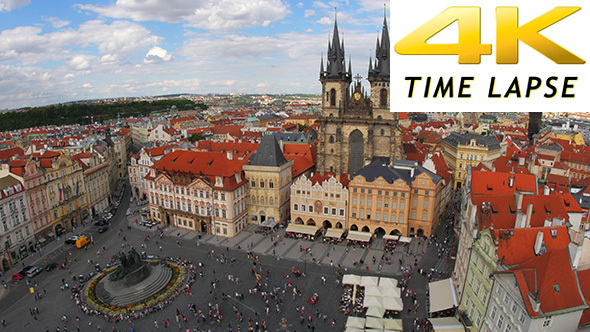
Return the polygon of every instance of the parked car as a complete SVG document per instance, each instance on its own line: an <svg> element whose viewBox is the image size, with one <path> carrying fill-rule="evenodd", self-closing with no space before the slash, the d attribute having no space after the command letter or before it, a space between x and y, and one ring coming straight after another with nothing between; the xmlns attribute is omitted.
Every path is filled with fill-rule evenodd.
<svg viewBox="0 0 590 332"><path fill-rule="evenodd" d="M31 268L26 272L26 276L29 278L31 278L39 274L42 270L38 267L35 266Z"/></svg>
<svg viewBox="0 0 590 332"><path fill-rule="evenodd" d="M100 220L96 222L92 225L97 226L103 226L107 223L106 222L105 220Z"/></svg>
<svg viewBox="0 0 590 332"><path fill-rule="evenodd" d="M54 262L52 263L50 263L46 265L45 270L46 271L51 271L55 269L56 267L57 269L58 264Z"/></svg>
<svg viewBox="0 0 590 332"><path fill-rule="evenodd" d="M20 280L24 279L25 275L20 273L20 272L17 273L12 276L13 281L14 280Z"/></svg>
<svg viewBox="0 0 590 332"><path fill-rule="evenodd" d="M79 237L78 235L74 235L65 240L65 244L75 244Z"/></svg>
<svg viewBox="0 0 590 332"><path fill-rule="evenodd" d="M107 231L108 230L108 226L103 226L99 228L98 231L99 233L103 233Z"/></svg>

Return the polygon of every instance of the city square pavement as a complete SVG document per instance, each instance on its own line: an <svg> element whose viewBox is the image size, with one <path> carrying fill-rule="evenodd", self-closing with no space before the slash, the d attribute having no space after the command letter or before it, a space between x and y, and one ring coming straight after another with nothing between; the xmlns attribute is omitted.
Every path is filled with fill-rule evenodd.
<svg viewBox="0 0 590 332"><path fill-rule="evenodd" d="M248 331L249 322L262 324L263 319L269 331L287 331L324 330L343 331L346 318L339 310L339 301L342 294L342 286L336 283L336 268L340 265L342 270L354 274L392 276L400 279L402 266L413 265L416 260L423 269L435 268L446 277L449 266L445 259L438 259L436 248L427 241L415 239L408 245L398 246L392 256L391 264L384 264L383 239L373 239L370 248L348 247L344 244L337 245L286 238L283 229L268 235L256 233L256 226L251 225L232 239L205 235L200 240L197 233L168 227L161 228L163 232L136 224L135 220L141 218L136 203L129 203L130 195L128 185L122 201L108 232L98 235L97 227L90 225L79 228L74 232L91 235L95 242L83 250L64 244L64 238L52 242L37 253L26 258L22 263L43 267L50 262L62 263L67 259L71 261L69 268L42 273L32 279L30 285L9 278L23 267L16 266L2 277L8 288L0 287L0 319L6 320L6 331L53 331L59 330L104 331L151 331L164 330L163 321L169 318L172 330ZM62 280L72 285L72 276L91 273L96 262L104 267L112 256L118 254L126 241L139 252L145 251L149 254L189 259L196 267L197 279L191 288L192 295L182 294L163 310L130 322L109 323L103 318L85 315L75 304L69 290L61 291ZM417 293L420 303L426 303L427 279L413 272L408 287ZM262 291L277 289L279 296L266 302L260 294L250 295L248 291L256 285L252 269L261 275ZM426 318L426 306L422 305L417 310L402 314L405 331L412 331L414 318ZM206 322L199 322L187 308L191 302L206 315ZM223 319L218 323L208 318L209 304L214 308L218 306ZM292 266L305 271L306 276L297 278L291 272ZM306 301L315 293L319 294L319 300L314 306ZM187 322L176 322L176 310L187 317ZM301 296L293 296L292 287L285 287L288 281L301 292ZM44 296L37 301L30 292L30 287ZM404 308L414 307L409 298L404 298ZM437 230L441 237L447 232L441 223ZM30 309L38 306L39 314L32 316ZM129 217L124 215L128 207L135 213ZM243 314L241 323L237 318L236 312ZM237 299L236 293L244 294L243 300ZM60 319L65 315L67 319L64 325ZM265 306L269 306L269 314L265 314ZM213 290L212 283L217 280L217 286ZM326 277L326 284L322 284L322 277ZM308 314L312 314L312 320L308 321ZM230 295L223 301L223 294ZM258 257L252 259L249 252ZM359 266L361 259L366 264ZM148 234L151 239L144 242ZM199 268L199 262L205 266ZM204 277L198 277L200 271Z"/></svg>

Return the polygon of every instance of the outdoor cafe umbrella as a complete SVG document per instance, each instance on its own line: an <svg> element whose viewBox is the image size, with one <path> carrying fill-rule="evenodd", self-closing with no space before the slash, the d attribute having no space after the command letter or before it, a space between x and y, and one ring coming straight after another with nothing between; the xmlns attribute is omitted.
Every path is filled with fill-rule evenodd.
<svg viewBox="0 0 590 332"><path fill-rule="evenodd" d="M367 316L365 324L365 328L370 328L374 329L383 330L384 325L383 324L383 320L382 318L368 317Z"/></svg>
<svg viewBox="0 0 590 332"><path fill-rule="evenodd" d="M349 285L360 285L361 283L361 276L356 275L352 274L347 274L343 276L342 284L344 285L348 284Z"/></svg>
<svg viewBox="0 0 590 332"><path fill-rule="evenodd" d="M366 319L365 318L350 316L347 318L346 327L348 331L348 328L358 328L363 329L365 324Z"/></svg>
<svg viewBox="0 0 590 332"><path fill-rule="evenodd" d="M403 304L401 298L397 297L385 297L383 298L382 299L382 305L386 310L401 311L403 310ZM365 301L366 303L366 298Z"/></svg>
<svg viewBox="0 0 590 332"><path fill-rule="evenodd" d="M380 287L372 286L366 286L365 289L365 296L383 297L383 294L379 288Z"/></svg>
<svg viewBox="0 0 590 332"><path fill-rule="evenodd" d="M384 329L390 331L403 331L402 319L383 319L383 321Z"/></svg>
<svg viewBox="0 0 590 332"><path fill-rule="evenodd" d="M377 286L378 284L378 277L372 276L362 276L360 285L365 287L370 286Z"/></svg>
<svg viewBox="0 0 590 332"><path fill-rule="evenodd" d="M366 315L369 316L375 317L382 318L385 312L385 308L381 307L372 306L367 309Z"/></svg>
<svg viewBox="0 0 590 332"><path fill-rule="evenodd" d="M379 281L379 287L395 288L398 284L398 282L397 280L393 278L381 277Z"/></svg>
<svg viewBox="0 0 590 332"><path fill-rule="evenodd" d="M382 304L381 298L370 296L365 296L363 306L366 307L383 307L383 302Z"/></svg>

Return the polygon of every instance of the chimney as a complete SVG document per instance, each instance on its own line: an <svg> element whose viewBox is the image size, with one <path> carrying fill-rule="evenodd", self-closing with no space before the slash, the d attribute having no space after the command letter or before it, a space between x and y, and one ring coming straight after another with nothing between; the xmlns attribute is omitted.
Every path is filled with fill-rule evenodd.
<svg viewBox="0 0 590 332"><path fill-rule="evenodd" d="M546 185L545 184L543 191L543 195L548 195L550 194L550 190L548 186Z"/></svg>
<svg viewBox="0 0 590 332"><path fill-rule="evenodd" d="M541 231L540 230L537 234L534 246L534 251L535 255L540 255L543 242L544 233Z"/></svg>
<svg viewBox="0 0 590 332"><path fill-rule="evenodd" d="M513 188L513 184L514 180L512 176L510 176L509 179L509 188Z"/></svg>
<svg viewBox="0 0 590 332"><path fill-rule="evenodd" d="M279 141L279 145L282 152L284 153L284 145L282 137Z"/></svg>
<svg viewBox="0 0 590 332"><path fill-rule="evenodd" d="M520 153L518 159L518 166L520 167L524 167L525 165L525 159L522 153Z"/></svg>
<svg viewBox="0 0 590 332"><path fill-rule="evenodd" d="M412 167L411 166L410 173L412 179L414 177L414 173L415 169L416 168Z"/></svg>
<svg viewBox="0 0 590 332"><path fill-rule="evenodd" d="M533 209L533 205L534 204L530 203L527 205L526 216L526 222L525 226L526 228L530 228L531 217L532 215Z"/></svg>
<svg viewBox="0 0 590 332"><path fill-rule="evenodd" d="M521 210L522 206L523 199L524 195L521 192L517 191L515 192L516 206L517 210Z"/></svg>
<svg viewBox="0 0 590 332"><path fill-rule="evenodd" d="M233 153L232 151L227 151L226 153L228 161L229 160L233 160Z"/></svg>

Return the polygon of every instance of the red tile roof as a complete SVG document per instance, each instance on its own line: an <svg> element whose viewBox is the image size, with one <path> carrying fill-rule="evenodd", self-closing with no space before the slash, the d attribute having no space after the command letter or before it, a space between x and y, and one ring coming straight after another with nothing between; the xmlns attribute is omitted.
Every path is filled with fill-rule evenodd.
<svg viewBox="0 0 590 332"><path fill-rule="evenodd" d="M167 174L182 173L188 175L192 178L200 177L202 173L211 183L215 183L215 176L223 176L223 190L233 190L246 182L245 176L241 176L241 182L237 183L234 174L237 173L242 173L242 162L235 160L228 160L225 153L217 152L204 152L198 151L176 150L166 155L152 166L156 169L158 174L162 173Z"/></svg>
<svg viewBox="0 0 590 332"><path fill-rule="evenodd" d="M556 195L533 195L529 196L524 196L521 209L522 213L526 213L528 204L533 204L533 211L530 223L531 227L543 227L545 220L556 218L563 219L568 222L569 218L562 199Z"/></svg>
<svg viewBox="0 0 590 332"><path fill-rule="evenodd" d="M15 147L11 148L0 150L0 160L8 160L12 158L14 156L22 156L24 155L24 151L22 148L18 147Z"/></svg>
<svg viewBox="0 0 590 332"><path fill-rule="evenodd" d="M534 249L534 245L536 241L537 233L543 232L543 241L547 251L554 249L567 248L570 242L568 231L566 226L559 226L555 227L545 227L506 229L494 229L493 233L497 246L497 258L502 261L505 266L511 267L525 262L535 257Z"/></svg>
<svg viewBox="0 0 590 332"><path fill-rule="evenodd" d="M506 155L508 156L502 156L497 159L493 162L494 167L497 172L513 173L530 174L529 170L524 166L519 166L518 161L518 156L513 157Z"/></svg>
<svg viewBox="0 0 590 332"><path fill-rule="evenodd" d="M567 151L563 150L561 154L561 158L559 158L563 161L568 161L576 163L589 164L590 164L590 154L587 152L579 152Z"/></svg>
<svg viewBox="0 0 590 332"><path fill-rule="evenodd" d="M577 271L578 278L580 283L580 287L583 295L585 299L590 299L590 269L586 269L588 270ZM579 323L579 326L590 324L590 308L586 308L588 309L584 309L582 316Z"/></svg>
<svg viewBox="0 0 590 332"><path fill-rule="evenodd" d="M315 161L316 157L312 150L310 145L306 144L288 143L284 143L284 147L283 152L285 158L290 159L295 161L292 168L292 177L294 178L309 170L315 166Z"/></svg>
<svg viewBox="0 0 590 332"><path fill-rule="evenodd" d="M499 273L514 273L516 280L527 310L531 317L547 316L566 311L582 310L588 308L581 292L577 276L570 263L570 256L567 248L561 248L552 250L542 255L533 258L508 271L504 271ZM538 291L540 303L540 312L535 312L532 308L528 294L537 294Z"/></svg>
<svg viewBox="0 0 590 332"><path fill-rule="evenodd" d="M517 211L514 195L477 195L472 197L472 203L478 208L479 228L482 229L493 227L496 229L514 229ZM491 209L490 213L481 213L479 210L483 203L490 203Z"/></svg>
<svg viewBox="0 0 590 332"><path fill-rule="evenodd" d="M474 170L472 172L471 189L472 195L497 195L512 194L517 190L527 192L537 193L537 189L536 176L529 174L514 174L502 172L494 172L492 173ZM510 178L514 179L511 187L510 185Z"/></svg>
<svg viewBox="0 0 590 332"><path fill-rule="evenodd" d="M546 179L546 183L549 184L559 184L564 186L568 186L570 182L570 180L568 177L555 174L549 174Z"/></svg>

